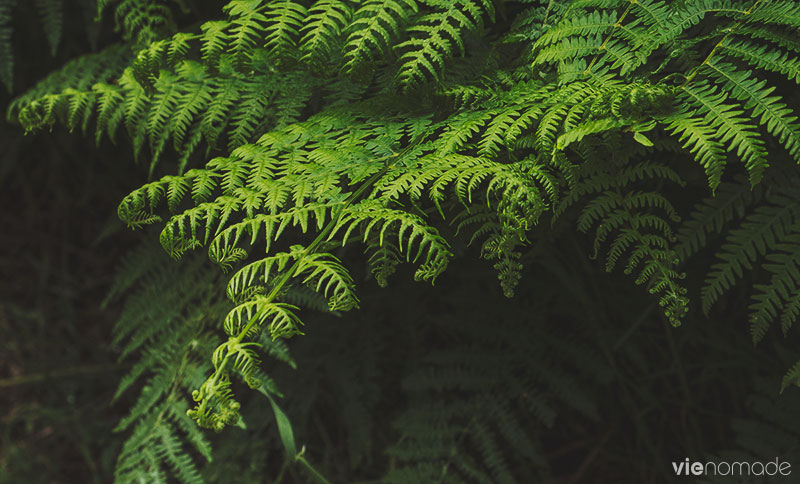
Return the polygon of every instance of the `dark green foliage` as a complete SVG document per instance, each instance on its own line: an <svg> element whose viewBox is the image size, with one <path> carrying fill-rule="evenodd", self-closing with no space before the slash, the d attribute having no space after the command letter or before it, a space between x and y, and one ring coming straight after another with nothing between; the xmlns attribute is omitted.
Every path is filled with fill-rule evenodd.
<svg viewBox="0 0 800 484"><path fill-rule="evenodd" d="M10 92L13 84L13 59L11 42L12 30L12 13L16 3L15 0L3 0L0 4L0 79Z"/></svg>
<svg viewBox="0 0 800 484"><path fill-rule="evenodd" d="M774 381L758 379L755 383L755 392L748 397L746 404L756 417L749 419L735 419L732 423L735 438L727 448L707 457L709 461L746 462L758 462L760 456L767 455L774 456L782 462L792 460L800 451L800 427L792 417L800 401L797 394L785 395L779 398L774 395ZM785 481L786 476L779 476L758 478L751 476L713 476L698 482L707 483L735 482L740 483L756 482L775 483Z"/></svg>
<svg viewBox="0 0 800 484"><path fill-rule="evenodd" d="M594 421L600 420L599 411L590 397L591 389L608 380L610 369L601 356L577 342L574 337L556 337L537 325L538 321L526 321L531 327L524 330L525 338L520 338L519 320L516 314L489 307L476 300L471 303L456 302L473 316L468 319L443 315L437 320L426 319L427 337L458 338L459 348L435 350L421 356L414 369L402 382L408 401L408 409L393 422L400 439L387 450L399 465L386 475L386 483L432 482L464 483L471 482L511 483L518 482L543 482L550 476L537 435L553 425L558 415L569 412ZM577 368L556 354L563 351L584 354ZM524 307L534 313L539 302L532 302ZM484 322L494 318L491 331L487 333Z"/></svg>
<svg viewBox="0 0 800 484"><path fill-rule="evenodd" d="M188 406L183 394L199 385L198 377L209 367L202 356L219 341L207 330L225 311L220 305L194 304L198 300L212 301L203 295L201 288L212 289L218 276L196 262L179 272L157 246L147 244L131 254L117 279L118 283L113 289L114 293L139 288L128 297L119 321L115 325L114 342L123 344L121 354L123 359L133 354L139 355L139 359L122 379L115 395L115 400L141 378L149 377L130 412L118 425L116 431L133 430L118 456L114 482L168 482L167 475L174 475L183 483L202 482L198 469L186 447L191 446L207 460L212 458L209 442L187 415Z"/></svg>
<svg viewBox="0 0 800 484"><path fill-rule="evenodd" d="M62 35L63 17L62 11L63 7L62 0L35 0L35 4L41 17L43 25L52 54L55 55Z"/></svg>
<svg viewBox="0 0 800 484"><path fill-rule="evenodd" d="M73 21L78 16L95 8L94 0L71 0L68 5L62 0L35 0L24 2L13 0L1 0L0 5L0 80L5 86L9 93L19 94L14 88L15 68L24 68L33 62L29 59L14 59L12 37L16 38L16 44L24 43L29 36L35 38L45 38L48 46L49 56L53 58L63 49L62 44L72 44L63 39L65 31L79 32L91 39L96 35L92 25L86 25L83 29L65 28L64 22ZM22 22L27 17L37 17L37 24ZM69 87L72 83L64 78L58 88Z"/></svg>
<svg viewBox="0 0 800 484"><path fill-rule="evenodd" d="M654 297L664 321L678 327L693 311L692 293L706 315L741 279L752 285L749 321L753 340L762 340L775 322L787 336L800 312L800 194L795 187L800 153L797 85L800 81L800 6L784 0L590 0L526 2L411 0L229 1L208 20L190 2L145 0L97 1L98 18L111 9L121 42L69 62L9 104L8 116L28 131L60 125L114 141L124 130L138 159L149 148L149 181L134 190L118 205L118 217L130 228L159 225L161 246L177 264L145 250L133 253L115 291L128 294L115 334L124 356L138 357L118 393L147 377L138 399L118 429L133 429L117 463L117 482L202 481L198 456L212 460L207 437L187 420L218 432L242 422L245 406L239 380L269 399L288 458L317 473L296 445L276 398L280 395L265 370L273 359L293 363L280 339L303 334L309 308L344 313L362 305L352 267L362 263L382 288L410 263L414 279L434 283L474 244L495 269L504 296L513 297L548 234L588 233L587 253L609 272L619 267ZM585 347L550 330L521 331L519 324L544 324L474 302L473 320L441 319L430 323L432 336L457 339L455 347L429 349L399 375L409 405L394 421L398 441L385 447L392 460L385 482L536 482L551 475L539 436L562 410L597 423L601 416L586 387L620 370ZM350 360L330 357L341 384L334 391L364 396L360 402L342 397L343 419L354 442L347 451L353 468L370 450L369 416L375 393L344 381L341 375L363 376ZM0 66L4 83L11 85L10 2L0 3ZM37 1L54 53L61 34L60 2ZM717 254L709 269L691 258L706 251ZM783 378L783 391L799 382L797 365ZM188 253L201 248L217 269Z"/></svg>

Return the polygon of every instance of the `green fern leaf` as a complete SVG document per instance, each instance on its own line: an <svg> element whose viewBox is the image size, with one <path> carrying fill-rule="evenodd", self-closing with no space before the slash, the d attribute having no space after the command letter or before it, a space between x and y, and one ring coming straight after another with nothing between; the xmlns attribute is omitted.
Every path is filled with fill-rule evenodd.
<svg viewBox="0 0 800 484"><path fill-rule="evenodd" d="M35 4L42 21L52 55L55 56L61 39L63 22L63 6L61 0L35 0Z"/></svg>
<svg viewBox="0 0 800 484"><path fill-rule="evenodd" d="M344 51L344 70L351 74L363 71L366 66L378 56L388 51L392 41L400 33L401 27L418 8L415 0L369 0L356 10L353 21L350 25Z"/></svg>

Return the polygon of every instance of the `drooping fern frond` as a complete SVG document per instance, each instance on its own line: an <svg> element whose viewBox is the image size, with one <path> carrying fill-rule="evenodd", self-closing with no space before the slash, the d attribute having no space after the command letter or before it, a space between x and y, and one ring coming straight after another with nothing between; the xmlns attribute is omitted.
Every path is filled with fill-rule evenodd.
<svg viewBox="0 0 800 484"><path fill-rule="evenodd" d="M121 32L124 40L133 42L134 45L141 47L166 36L172 33L175 29L172 10L164 0L122 0L118 2L110 0L97 0L97 19L99 20L109 4L114 4L114 19L117 30ZM183 2L177 0L173 2L183 6Z"/></svg>
<svg viewBox="0 0 800 484"><path fill-rule="evenodd" d="M35 0L35 4L40 15L51 51L51 55L55 55L61 39L63 22L63 4L61 0Z"/></svg>
<svg viewBox="0 0 800 484"><path fill-rule="evenodd" d="M766 88L766 81L760 81L748 76L746 72L737 71L730 65L709 62L705 64L708 70L712 71L712 75L738 100L744 102L744 109L752 109L752 116L760 119L760 123L785 146L789 154L796 162L800 162L800 138L797 133L800 125L796 124L797 116L792 115L793 111L784 104L779 96L769 96L775 88Z"/></svg>
<svg viewBox="0 0 800 484"><path fill-rule="evenodd" d="M353 20L346 31L347 39L344 48L344 69L350 73L360 73L369 69L369 65L381 54L387 52L399 34L402 27L408 20L412 13L417 13L418 7L415 0L368 0L353 13Z"/></svg>
<svg viewBox="0 0 800 484"><path fill-rule="evenodd" d="M302 37L300 45L300 50L303 54L301 61L314 65L325 62L329 56L336 54L341 47L337 45L344 29L349 25L353 14L352 7L346 2L338 0L318 0L309 8L308 17L302 28Z"/></svg>
<svg viewBox="0 0 800 484"><path fill-rule="evenodd" d="M274 58L290 58L295 56L298 50L297 45L300 35L300 31L303 26L304 19L308 16L308 12L304 6L292 1L284 1L282 2L272 2L268 5L268 9L265 13L268 23L265 38L265 46Z"/></svg>
<svg viewBox="0 0 800 484"><path fill-rule="evenodd" d="M760 184L753 188L740 180L738 183L727 183L719 186L713 198L708 198L698 205L688 220L682 224L678 234L678 243L676 247L676 251L681 259L685 260L709 245L709 237L722 233L730 222L743 218L751 206L761 201L764 194Z"/></svg>
<svg viewBox="0 0 800 484"><path fill-rule="evenodd" d="M711 238L720 239L722 234L726 234L717 255L717 262L711 265L701 292L703 309L707 314L716 302L738 282L747 277L747 271L761 270L762 278L754 283L749 316L750 332L754 342L761 341L773 324L779 324L785 337L800 314L797 259L798 255L798 202L796 190L791 186L792 178L788 184L779 183L779 188L765 193L758 187L753 191L744 183L721 185L716 197L703 202L680 231L678 253L685 258L701 250L711 242ZM795 381L796 367L787 372L782 385L784 389Z"/></svg>
<svg viewBox="0 0 800 484"><path fill-rule="evenodd" d="M396 48L402 52L400 58L401 66L398 73L400 85L407 89L413 87L429 77L439 81L446 59L456 53L464 54L464 32L473 31L479 28L485 15L491 18L493 14L493 3L486 1L479 3L469 0L462 0L451 2L429 1L424 2L434 8L434 12L422 15L406 30L412 34L410 39L398 44Z"/></svg>
<svg viewBox="0 0 800 484"><path fill-rule="evenodd" d="M69 122L92 114L96 95L92 88L95 84L111 82L122 73L124 67L130 60L128 48L117 43L99 52L74 59L41 81L25 94L15 99L8 107L7 115L9 119L17 119L28 130L38 129L46 126L51 127L58 121L73 129L77 126ZM85 98L85 101L76 103L75 99Z"/></svg>
<svg viewBox="0 0 800 484"><path fill-rule="evenodd" d="M759 136L755 126L749 123L747 118L741 115L745 112L735 104L728 102L728 95L723 91L719 91L713 84L702 83L694 87L683 86L684 97L681 98L686 104L686 115L695 110L702 116L701 126L706 126L711 130L712 138L727 143L727 150L734 151L738 157L742 160L751 176L752 184L758 183L768 165L767 154L763 141ZM706 168L712 188L718 184L722 171L715 167L722 162L721 158L710 159L700 160ZM703 156L705 151L699 150L698 155ZM681 136L686 136L684 131Z"/></svg>
<svg viewBox="0 0 800 484"><path fill-rule="evenodd" d="M793 245L792 235L797 224L798 208L796 193L790 188L768 196L765 204L757 206L753 213L747 216L738 228L731 229L718 256L719 262L713 265L703 288L703 308L707 313L713 303L744 274L744 269L751 269L760 257L769 254L768 259L782 259L780 253L790 249ZM770 285L762 286L759 292L767 290L765 294L754 296L757 303L751 307L752 336L757 341L761 338L772 320L779 316L774 306L778 303L774 298L779 297L788 298L787 290L792 288L781 284L781 274L784 270L791 271L793 266L780 267L766 263L765 267L770 272L775 273L775 278ZM794 319L789 311L784 318L784 330L788 330L788 326Z"/></svg>
<svg viewBox="0 0 800 484"><path fill-rule="evenodd" d="M637 272L635 283L646 285L651 294L660 295L659 302L668 320L674 325L678 325L687 311L688 300L685 295L687 291L679 281L686 276L677 270L678 258L674 246L676 238L672 226L681 219L669 200L656 191L629 190L625 188L631 179L658 179L683 184L678 175L668 168L644 162L640 162L632 166L621 165L616 168L601 167L597 172L587 164L587 171L581 174L583 179L576 185L575 192L592 198L582 209L577 221L579 231L587 232L594 227L593 257L597 257L601 248L608 240L608 249L605 258L605 267L607 271L613 270L629 250L624 270L626 274Z"/></svg>
<svg viewBox="0 0 800 484"><path fill-rule="evenodd" d="M114 332L115 343L124 344L121 358L132 359L133 354L138 358L120 383L114 398L118 398L139 381L145 381L134 405L114 430L130 432L118 457L114 478L116 483L151 482L168 482L171 475L183 483L202 483L198 464L193 455L197 454L211 461L211 448L207 439L186 414L189 407L185 393L200 384L202 376L209 366L204 356L216 342L216 337L207 330L224 306L196 290L212 291L218 275L195 262L178 273L175 266L164 265L164 255L157 246L147 244L131 254L130 262L122 270L123 285L116 288L115 293L130 287L137 287L136 293L128 298ZM207 303L199 307L193 303L201 296Z"/></svg>

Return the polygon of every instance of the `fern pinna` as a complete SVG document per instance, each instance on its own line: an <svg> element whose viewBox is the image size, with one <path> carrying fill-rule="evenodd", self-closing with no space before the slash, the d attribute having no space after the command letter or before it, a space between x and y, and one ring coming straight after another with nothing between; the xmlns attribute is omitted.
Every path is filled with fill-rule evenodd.
<svg viewBox="0 0 800 484"><path fill-rule="evenodd" d="M130 227L161 223L160 243L174 259L201 246L229 277L226 293L230 309L220 319L226 338L210 353L210 376L191 393L196 406L187 413L202 426L219 430L238 422L241 404L233 397L234 375L256 389L265 384L260 367L265 351L264 333L276 339L304 333L300 308L288 299L292 291L310 290L327 299L331 312L358 308L355 279L334 252L345 246L361 245L376 280L383 286L400 263L414 263L416 279L434 282L446 269L463 234L497 270L503 292L511 297L520 279L532 232L546 221L555 226L576 223L578 231L594 234L587 248L610 271L619 266L656 297L665 319L677 327L691 310L685 267L689 258L719 238L718 261L712 264L699 295L704 312L758 263L766 280L754 284L751 323L757 341L776 320L787 333L800 311L797 219L798 199L790 181L800 159L800 124L792 106L798 99L790 84L800 82L800 6L789 0L580 0L500 2L464 0L275 1L233 0L222 7L219 18L180 30L174 18L188 8L183 2L98 1L100 14L113 6L123 42L67 64L11 104L8 114L30 130L61 124L113 140L121 127L129 136L137 159L149 151L151 181L135 190L119 204L119 217ZM682 189L689 184L706 192L693 213ZM463 482L483 478L473 463L460 461ZM800 382L797 365L785 376L783 388ZM509 483L513 476L490 462L488 467ZM391 482L411 482L400 472L389 473ZM485 426L465 424L469 432L487 432ZM510 433L513 422L500 420L496 423ZM285 425L280 434L291 442Z"/></svg>

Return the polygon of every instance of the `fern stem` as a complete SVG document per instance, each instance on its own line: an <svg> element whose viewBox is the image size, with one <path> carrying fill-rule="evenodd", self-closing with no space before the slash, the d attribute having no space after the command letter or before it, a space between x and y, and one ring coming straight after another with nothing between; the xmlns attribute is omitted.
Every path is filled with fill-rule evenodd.
<svg viewBox="0 0 800 484"><path fill-rule="evenodd" d="M333 484L328 480L308 462L302 454L298 454L300 455L295 456L295 461L299 462L305 467L306 471L322 484Z"/></svg>
<svg viewBox="0 0 800 484"><path fill-rule="evenodd" d="M289 460L285 458L276 478L272 481L273 483L274 484L279 484L283 481L283 477L284 477L289 466Z"/></svg>
<svg viewBox="0 0 800 484"><path fill-rule="evenodd" d="M599 51L603 51L613 35L615 29L622 28L622 23L625 19L631 10L634 4L637 3L637 0L629 0L629 4L620 17L614 25L612 30L606 37L601 45L598 49ZM585 74L589 74L599 58L599 54L596 54L590 63L585 70Z"/></svg>
<svg viewBox="0 0 800 484"><path fill-rule="evenodd" d="M690 83L697 75L702 68L709 63L712 58L725 41L734 33L737 28L741 26L744 23L740 20L729 27L723 36L712 49L703 61L702 63L697 66L686 76L684 81L680 87L683 87ZM756 0L756 2L747 10L742 13L744 17L751 15L755 8L764 0Z"/></svg>
<svg viewBox="0 0 800 484"><path fill-rule="evenodd" d="M552 11L553 6L554 4L554 0L549 0L546 10L543 22L546 26L546 24Z"/></svg>
<svg viewBox="0 0 800 484"><path fill-rule="evenodd" d="M685 403L684 408L681 413L681 419L684 426L689 426L686 408L693 408L694 405L690 388L686 375L686 371L677 349L672 329L662 324L665 331L670 351L674 359L675 369L679 380ZM695 419L691 419L691 431L695 434L692 440L691 438L690 444L696 446L695 451L702 451L704 448L702 442L702 432L699 428Z"/></svg>
<svg viewBox="0 0 800 484"><path fill-rule="evenodd" d="M338 211L336 216L331 219L317 236L302 252L296 259L292 265L282 276L267 296L266 301L268 303L272 301L282 291L284 287L294 275L303 258L314 252L319 245L323 242L338 224L345 209L361 196L364 192L381 178L393 165L387 165L376 173L365 182L344 201ZM235 340L238 345L258 319L256 314L254 315L248 323L236 337Z"/></svg>

